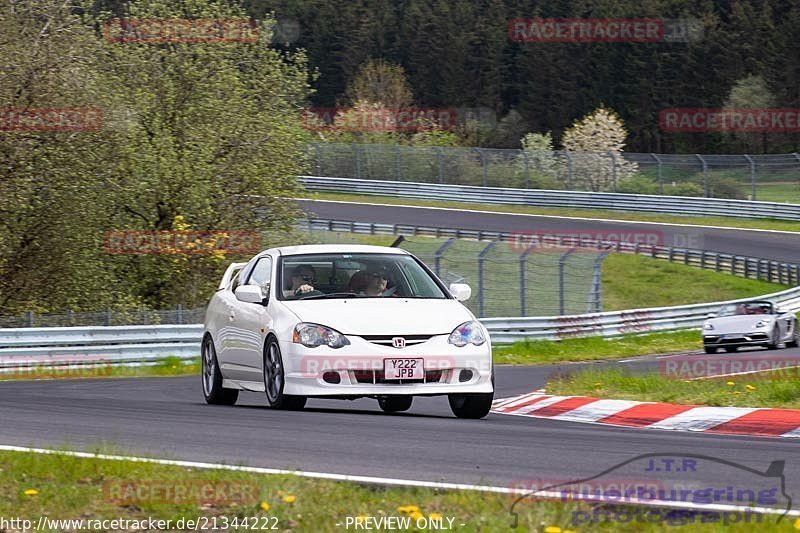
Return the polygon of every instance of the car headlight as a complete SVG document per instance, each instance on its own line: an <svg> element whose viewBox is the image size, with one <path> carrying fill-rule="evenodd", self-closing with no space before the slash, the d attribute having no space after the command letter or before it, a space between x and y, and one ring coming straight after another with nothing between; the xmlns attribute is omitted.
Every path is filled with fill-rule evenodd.
<svg viewBox="0 0 800 533"><path fill-rule="evenodd" d="M457 326L450 335L448 339L448 343L461 347L465 346L470 343L478 346L486 342L486 337L482 325L476 321L469 321Z"/></svg>
<svg viewBox="0 0 800 533"><path fill-rule="evenodd" d="M293 334L293 342L298 343L311 348L326 345L332 348L340 348L350 344L349 340L339 332L330 328L318 324L308 323L300 323L295 326Z"/></svg>
<svg viewBox="0 0 800 533"><path fill-rule="evenodd" d="M706 330L713 330L714 328L713 324L709 323L705 323L703 329Z"/></svg>
<svg viewBox="0 0 800 533"><path fill-rule="evenodd" d="M757 322L754 327L756 328L760 328L771 325L771 320L768 319L764 320L762 319Z"/></svg>

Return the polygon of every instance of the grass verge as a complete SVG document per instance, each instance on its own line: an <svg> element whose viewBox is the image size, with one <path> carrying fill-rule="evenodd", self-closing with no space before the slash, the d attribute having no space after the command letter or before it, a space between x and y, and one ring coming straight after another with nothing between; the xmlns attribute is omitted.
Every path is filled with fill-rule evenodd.
<svg viewBox="0 0 800 533"><path fill-rule="evenodd" d="M694 330L680 330L682 331L652 333L643 335L631 334L609 339L598 337L591 337L564 339L559 341L529 340L494 347L493 356L495 364L509 364L522 365L601 360L609 360L645 354L659 354L699 350L701 345L699 332Z"/></svg>
<svg viewBox="0 0 800 533"><path fill-rule="evenodd" d="M393 205L403 204L430 207L444 207L465 210L478 210L526 214L605 219L656 222L676 224L703 225L737 228L760 229L800 232L800 222L796 222L772 219L742 219L731 217L704 217L622 212L618 211L572 208L552 208L512 205L483 204L479 203L400 198L385 196L361 195L334 193L306 192L305 199L332 200Z"/></svg>
<svg viewBox="0 0 800 533"><path fill-rule="evenodd" d="M551 380L546 387L548 393L558 395L582 395L603 398L712 406L764 407L800 409L800 382L797 369L785 369L780 371L691 381L671 378L661 374L634 374L622 370L611 369L607 370L586 370Z"/></svg>
<svg viewBox="0 0 800 533"><path fill-rule="evenodd" d="M344 527L348 518L405 518L424 527L425 519L453 519L452 531L508 531L511 519L510 508L514 498L505 495L467 491L445 491L422 488L394 488L310 479L287 475L268 475L217 470L193 469L139 462L119 461L17 452L0 452L0 515L7 520L14 517L30 520L36 525L40 517L66 520L75 519L172 520L166 530L194 529L177 525L179 520L195 520L206 525L203 529L247 521L248 527L231 527L223 529L276 529L284 531L345 531L356 527ZM612 531L620 529L619 521L575 524L580 512L591 513L592 509L587 503L540 501L525 501L516 507L519 512L519 531L565 532L570 530L593 531ZM741 523L725 526L719 522L702 523L696 515L688 524L676 529L690 531L750 531L754 525ZM779 526L774 516L767 516L758 525L760 531L789 531L793 521L785 518ZM644 515L637 531L675 531L675 525L649 522ZM74 527L54 527L49 530L78 530ZM604 511L621 512L626 508L617 506ZM429 526L410 530L433 530Z"/></svg>

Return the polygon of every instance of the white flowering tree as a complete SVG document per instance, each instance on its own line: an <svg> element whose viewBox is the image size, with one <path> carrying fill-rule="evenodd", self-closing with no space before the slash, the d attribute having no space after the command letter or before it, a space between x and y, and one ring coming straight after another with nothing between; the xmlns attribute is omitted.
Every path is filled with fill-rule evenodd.
<svg viewBox="0 0 800 533"><path fill-rule="evenodd" d="M637 164L623 159L622 154L627 133L622 120L614 111L601 107L577 121L564 132L562 143L571 161L573 188L584 188L594 191L610 190L616 185L633 176L638 170Z"/></svg>

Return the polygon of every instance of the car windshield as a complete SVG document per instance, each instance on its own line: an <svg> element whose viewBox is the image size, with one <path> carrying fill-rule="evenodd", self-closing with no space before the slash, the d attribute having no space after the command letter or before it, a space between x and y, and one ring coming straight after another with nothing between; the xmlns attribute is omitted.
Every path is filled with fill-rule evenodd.
<svg viewBox="0 0 800 533"><path fill-rule="evenodd" d="M749 303L730 304L722 307L718 315L719 316L751 315L768 314L772 314L772 304L768 302L747 302Z"/></svg>
<svg viewBox="0 0 800 533"><path fill-rule="evenodd" d="M339 253L335 254L313 254L285 256L280 262L279 278L282 283L279 300L317 300L343 298L389 298L393 297L414 298L445 299L447 295L428 271L414 257L404 254Z"/></svg>

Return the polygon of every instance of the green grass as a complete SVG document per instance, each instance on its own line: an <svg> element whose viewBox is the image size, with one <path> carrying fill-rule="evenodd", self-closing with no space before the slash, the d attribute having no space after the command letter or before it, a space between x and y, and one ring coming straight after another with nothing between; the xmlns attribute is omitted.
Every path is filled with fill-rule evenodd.
<svg viewBox="0 0 800 533"><path fill-rule="evenodd" d="M758 182L756 190L756 197L758 201L800 204L800 182L795 181L793 182Z"/></svg>
<svg viewBox="0 0 800 533"><path fill-rule="evenodd" d="M658 222L678 224L705 225L739 228L762 229L800 232L800 222L796 222L770 219L743 219L731 217L719 217L709 216L705 217L623 212L619 211L572 208L551 208L510 205L485 204L466 202L423 200L380 196L331 193L306 192L305 197L311 199L348 201L353 202L413 205L435 207L446 207L463 210L479 210L528 214L605 219ZM759 199L763 198L759 192Z"/></svg>
<svg viewBox="0 0 800 533"><path fill-rule="evenodd" d="M510 508L515 498L510 496L472 491L447 491L419 488L387 488L379 486L309 479L288 475L271 475L159 465L150 463L108 460L17 452L0 452L0 515L7 520L16 517L32 520L34 525L42 515L52 519L79 519L172 520L171 531L178 520L205 517L210 525L215 516L218 522L257 518L259 524L275 525L277 530L311 532L347 531L344 524L347 517L367 516L371 517L436 516L455 519L453 531L510 531ZM519 531L557 531L553 527L574 531L579 529L572 525L573 512L592 510L586 503L539 501L524 501L516 507L520 514ZM191 498L180 501L162 497L162 504L141 501L115 502L105 496L120 496L119 487L135 486L146 500L150 493L140 489L152 486L209 488L212 494L218 490L238 488L245 498L236 497L237 503L209 502L203 503ZM647 523L646 518L634 528L639 531L752 531L752 524L726 526L716 523L701 524L698 516L697 522L684 526ZM777 524L775 517L769 516L758 526L760 531L791 531L793 521L790 517ZM620 523L582 524L579 531L617 531Z"/></svg>
<svg viewBox="0 0 800 533"><path fill-rule="evenodd" d="M546 387L548 393L559 395L583 395L602 398L661 402L696 405L787 408L800 409L800 382L798 369L788 369L773 373L765 373L709 379L685 380L668 376L666 372L650 374L634 374L621 370L586 370L551 380Z"/></svg>
<svg viewBox="0 0 800 533"><path fill-rule="evenodd" d="M754 297L784 290L787 286L739 277L728 274L645 257L625 254L611 254L603 261L602 270L603 310L620 310L647 307L669 306Z"/></svg>
<svg viewBox="0 0 800 533"><path fill-rule="evenodd" d="M700 335L698 331L692 330L653 333L644 335L630 334L610 339L598 337L568 338L558 341L530 340L517 342L511 345L497 346L492 350L495 364L508 364L523 365L600 360L610 360L646 354L664 354L691 350L696 351L701 348Z"/></svg>

